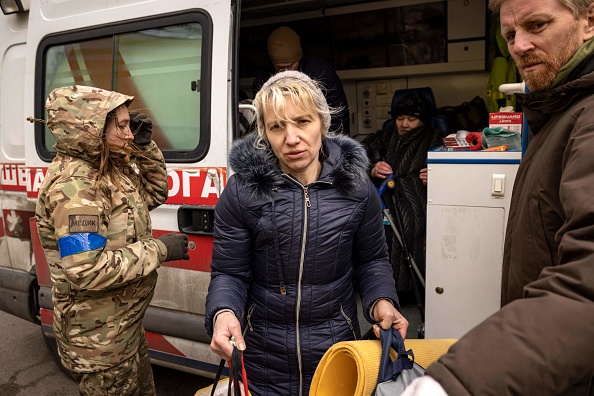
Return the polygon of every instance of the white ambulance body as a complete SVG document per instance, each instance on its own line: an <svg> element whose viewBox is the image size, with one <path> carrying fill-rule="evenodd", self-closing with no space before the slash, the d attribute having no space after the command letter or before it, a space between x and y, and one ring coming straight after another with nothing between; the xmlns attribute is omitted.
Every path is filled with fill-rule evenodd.
<svg viewBox="0 0 594 396"><path fill-rule="evenodd" d="M53 349L51 286L48 268L36 234L34 211L38 190L54 153L52 136L43 124L25 121L30 116L43 119L45 98L53 88L75 84L92 85L136 96L132 108L145 112L155 125L153 137L166 156L169 178L169 200L152 213L154 235L177 231L189 234L191 260L163 264L159 271L157 290L144 322L153 362L202 375L216 371L218 359L209 349L210 340L204 328L204 304L209 282L214 208L228 177L227 154L232 141L239 136L238 111L240 89L250 97L254 71L267 63L266 38L271 29L282 24L300 26L304 53L333 59L349 100L351 135L360 140L378 129L388 117L393 93L397 89L431 86L439 106L458 104L484 94L489 76L486 70L486 43L488 14L485 0L408 0L386 1L323 0L243 0L16 0L2 1L5 14L0 16L0 309L40 324L44 336ZM409 44L391 44L383 32L395 30L406 36L398 23L407 24L407 18L424 18L428 25L416 28ZM439 39L421 36L426 29L438 29Z"/></svg>

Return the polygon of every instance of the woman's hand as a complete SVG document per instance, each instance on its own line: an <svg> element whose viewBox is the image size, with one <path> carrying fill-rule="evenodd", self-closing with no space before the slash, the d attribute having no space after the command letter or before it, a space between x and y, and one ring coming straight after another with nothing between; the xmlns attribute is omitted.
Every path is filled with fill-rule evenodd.
<svg viewBox="0 0 594 396"><path fill-rule="evenodd" d="M242 351L246 348L244 340L241 331L241 326L235 315L231 312L223 312L217 315L213 331L213 335L210 346L212 350L224 360L230 360L233 349L231 342L230 341L233 336L238 349Z"/></svg>
<svg viewBox="0 0 594 396"><path fill-rule="evenodd" d="M384 330L388 330L391 327L397 330L405 340L409 323L392 304L389 300L381 299L375 305L373 311L373 319L377 321ZM380 338L379 326L375 325L373 327L376 337Z"/></svg>
<svg viewBox="0 0 594 396"><path fill-rule="evenodd" d="M420 170L420 172L419 176L422 182L426 187L427 185L427 168L424 168Z"/></svg>
<svg viewBox="0 0 594 396"><path fill-rule="evenodd" d="M378 161L372 169L370 173L371 177L385 179L386 176L392 173L392 169L390 165L387 163L383 161Z"/></svg>

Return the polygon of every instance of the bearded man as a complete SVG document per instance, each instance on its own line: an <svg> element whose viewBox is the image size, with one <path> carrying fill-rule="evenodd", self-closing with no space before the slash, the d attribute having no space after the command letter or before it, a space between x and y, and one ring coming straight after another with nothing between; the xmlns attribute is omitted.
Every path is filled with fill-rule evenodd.
<svg viewBox="0 0 594 396"><path fill-rule="evenodd" d="M594 0L489 0L489 8L500 15L501 31L530 93L516 95L530 128L531 137L516 176L505 238L500 310L466 334L419 379L408 388L404 395L593 395L594 349L594 231Z"/></svg>

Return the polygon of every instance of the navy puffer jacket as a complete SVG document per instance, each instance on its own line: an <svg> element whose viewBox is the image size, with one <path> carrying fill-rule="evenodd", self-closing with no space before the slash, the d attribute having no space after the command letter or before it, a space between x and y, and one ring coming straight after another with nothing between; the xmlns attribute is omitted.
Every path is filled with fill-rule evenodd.
<svg viewBox="0 0 594 396"><path fill-rule="evenodd" d="M362 146L350 138L341 136L323 140L323 168L318 181L304 187L292 176L281 173L277 159L271 150L259 150L254 147L255 136L251 135L235 143L230 153L230 163L235 173L230 179L216 206L214 244L211 280L206 303L206 329L212 336L214 315L221 309L231 309L247 329L245 359L250 388L254 395L307 395L314 372L325 351L336 342L355 339L360 335L354 289L360 290L365 317L372 322L368 312L378 298L389 298L399 309L382 223L381 202L367 175L367 157Z"/></svg>

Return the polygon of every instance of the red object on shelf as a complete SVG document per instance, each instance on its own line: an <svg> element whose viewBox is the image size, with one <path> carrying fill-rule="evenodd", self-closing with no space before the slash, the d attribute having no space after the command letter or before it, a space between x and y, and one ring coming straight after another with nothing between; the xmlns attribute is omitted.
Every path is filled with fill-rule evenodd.
<svg viewBox="0 0 594 396"><path fill-rule="evenodd" d="M477 151L482 149L482 133L478 132L471 132L466 136L466 140L470 146L470 150L473 151Z"/></svg>

